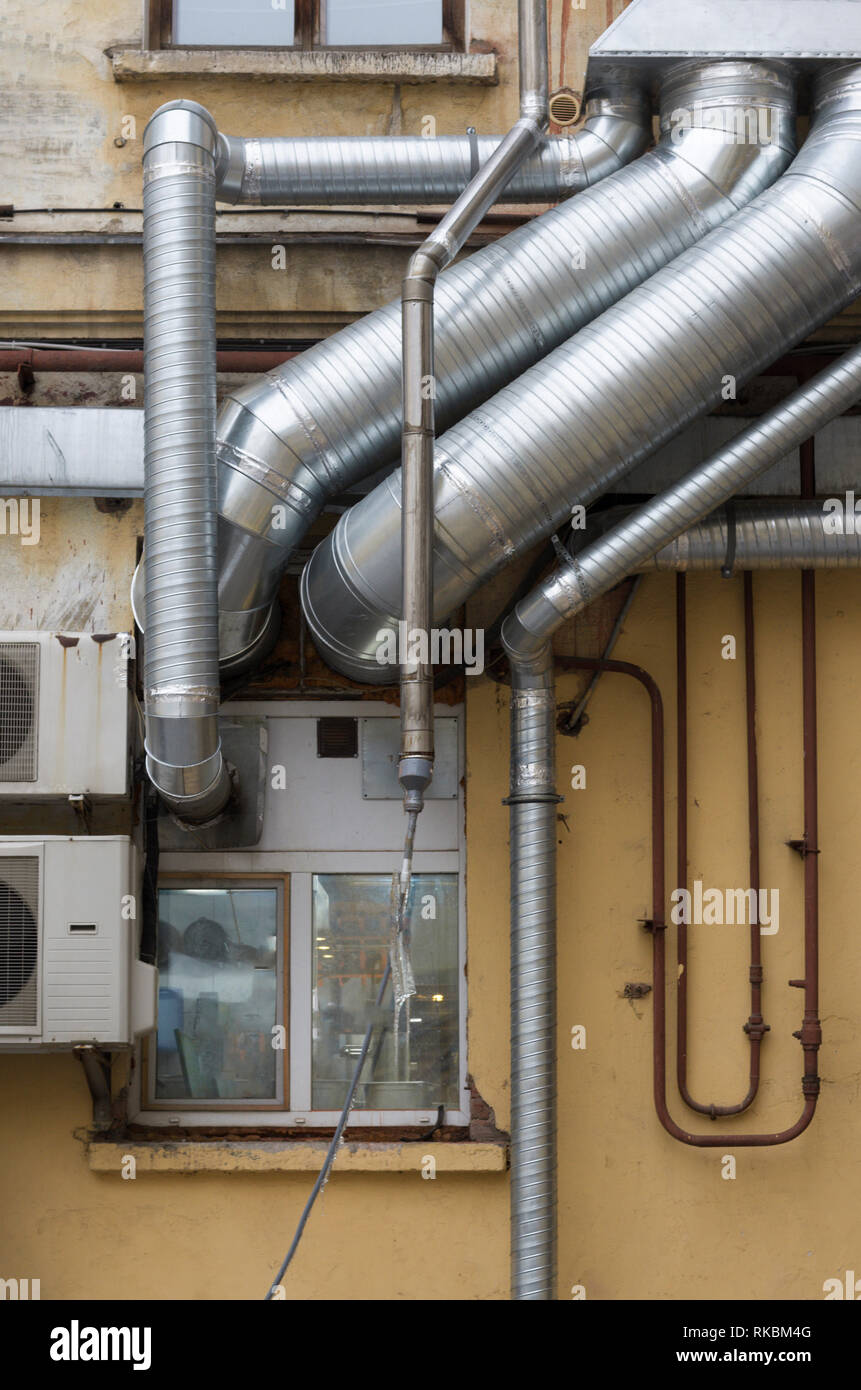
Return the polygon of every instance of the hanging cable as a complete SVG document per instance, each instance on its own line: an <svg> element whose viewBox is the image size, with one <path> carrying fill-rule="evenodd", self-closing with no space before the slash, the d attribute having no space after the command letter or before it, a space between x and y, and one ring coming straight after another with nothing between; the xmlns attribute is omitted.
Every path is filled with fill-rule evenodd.
<svg viewBox="0 0 861 1390"><path fill-rule="evenodd" d="M342 1138L378 1021L376 1016L392 976L392 959L389 955L375 1001L373 1015L368 1025L340 1116L324 1159L323 1165L301 1214L292 1242L275 1278L268 1290L264 1302L272 1300L297 1250L316 1199L326 1183ZM418 812L410 812L408 819L397 898L397 935L403 934L411 889L414 842Z"/></svg>

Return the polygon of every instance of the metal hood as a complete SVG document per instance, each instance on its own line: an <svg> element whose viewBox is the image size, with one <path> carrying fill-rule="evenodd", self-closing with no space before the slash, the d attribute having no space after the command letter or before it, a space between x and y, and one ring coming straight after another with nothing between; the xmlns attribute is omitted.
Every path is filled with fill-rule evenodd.
<svg viewBox="0 0 861 1390"><path fill-rule="evenodd" d="M622 58L649 62L670 57L731 58L782 58L815 63L836 58L856 58L861 49L861 0L686 0L680 5L677 0L635 0L601 36L590 49L589 74L594 77L605 63L616 63Z"/></svg>

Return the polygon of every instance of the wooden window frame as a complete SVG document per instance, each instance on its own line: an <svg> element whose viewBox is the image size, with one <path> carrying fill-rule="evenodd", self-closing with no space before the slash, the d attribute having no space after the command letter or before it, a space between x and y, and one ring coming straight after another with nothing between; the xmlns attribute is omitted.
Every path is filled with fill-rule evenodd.
<svg viewBox="0 0 861 1390"><path fill-rule="evenodd" d="M369 51L378 52L466 52L466 0L442 0L443 18L443 43L436 45L354 45L345 50L321 42L323 0L295 0L295 36L293 45L285 47L285 51L297 52L332 49L353 52ZM144 50L152 50L176 48L187 49L216 47L225 52L241 50L242 45L178 45L173 42L173 0L144 0ZM242 51L260 51L259 45Z"/></svg>

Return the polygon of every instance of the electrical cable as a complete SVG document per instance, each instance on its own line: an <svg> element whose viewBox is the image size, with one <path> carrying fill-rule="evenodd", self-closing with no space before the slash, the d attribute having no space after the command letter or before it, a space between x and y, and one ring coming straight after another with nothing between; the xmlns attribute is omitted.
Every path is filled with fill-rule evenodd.
<svg viewBox="0 0 861 1390"><path fill-rule="evenodd" d="M344 1131L378 1020L374 1016L368 1025L340 1116L321 1169L299 1219L291 1244L275 1278L263 1301L271 1301L296 1252L315 1201L327 1180ZM399 885L398 934L403 931L411 886L413 851L418 812L408 812L408 823ZM374 1006L374 1013L380 1008L391 977L392 966L390 954L381 980Z"/></svg>

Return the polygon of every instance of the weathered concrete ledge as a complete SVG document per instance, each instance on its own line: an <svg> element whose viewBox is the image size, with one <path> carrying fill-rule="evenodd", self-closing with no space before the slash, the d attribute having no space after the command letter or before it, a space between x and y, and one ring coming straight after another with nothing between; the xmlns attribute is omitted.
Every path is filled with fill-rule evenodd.
<svg viewBox="0 0 861 1390"><path fill-rule="evenodd" d="M329 81L411 84L440 82L479 85L496 85L498 81L497 58L495 53L473 53L406 51L384 52L356 50L283 50L177 49L147 50L130 47L117 47L107 51L117 83L180 78L247 77L251 79L306 82Z"/></svg>
<svg viewBox="0 0 861 1390"><path fill-rule="evenodd" d="M319 1172L327 1149L326 1141L184 1142L149 1142L141 1143L92 1142L88 1146L88 1163L92 1171L106 1173L120 1172L130 1156L135 1160L135 1173L156 1172ZM436 1173L483 1173L504 1171L508 1165L508 1147L503 1144L467 1142L440 1143L343 1143L335 1159L333 1169L343 1172L421 1172L429 1157L434 1160Z"/></svg>

